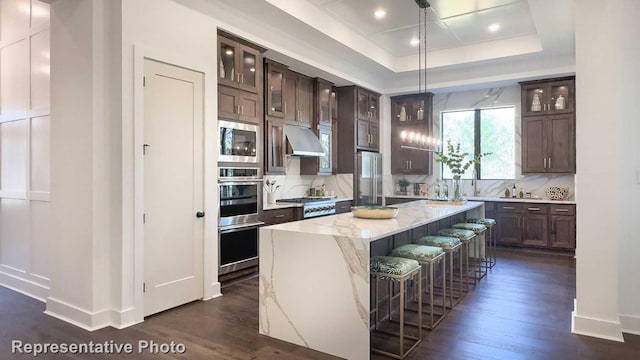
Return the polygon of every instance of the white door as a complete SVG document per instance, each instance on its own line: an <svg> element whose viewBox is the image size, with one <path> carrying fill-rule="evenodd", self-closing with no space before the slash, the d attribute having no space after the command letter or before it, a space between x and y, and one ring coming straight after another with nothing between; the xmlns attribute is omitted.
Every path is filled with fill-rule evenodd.
<svg viewBox="0 0 640 360"><path fill-rule="evenodd" d="M203 211L203 74L151 60L145 60L144 65L144 196L144 316L159 312L203 297L203 218L196 217L197 212Z"/></svg>

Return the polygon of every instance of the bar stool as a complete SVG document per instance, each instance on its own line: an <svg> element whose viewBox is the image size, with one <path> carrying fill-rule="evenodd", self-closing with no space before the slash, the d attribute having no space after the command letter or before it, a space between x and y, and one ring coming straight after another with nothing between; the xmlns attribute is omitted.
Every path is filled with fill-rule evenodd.
<svg viewBox="0 0 640 360"><path fill-rule="evenodd" d="M376 319L375 328L376 331L399 337L399 350L398 354L371 347L371 351L377 353L397 359L404 359L422 340L422 327L418 325L418 337L406 335L404 330L405 289L407 281L412 280L418 284L418 322L422 324L422 268L416 260L386 256L378 256L370 259L370 276L375 279L374 295ZM395 333L387 331L379 330L378 287L378 280L398 281L400 285L400 290L399 294L400 298L399 309L400 322L399 333ZM405 353L404 349L404 344L405 338L416 341ZM389 320L391 321L391 312L392 294L390 291L389 296Z"/></svg>
<svg viewBox="0 0 640 360"><path fill-rule="evenodd" d="M476 235L476 240L473 244L474 256L473 260L474 270L474 274L473 278L474 282L479 281L487 275L486 268L483 272L483 264L485 259L481 253L483 248L486 248L486 243L480 241L485 241L485 237L480 238L479 236L484 234L487 229L487 227L481 224L471 223L458 223L451 226L455 229L460 229L469 230L473 231Z"/></svg>
<svg viewBox="0 0 640 360"><path fill-rule="evenodd" d="M439 247L443 249L445 253L445 261L446 263L448 258L449 276L449 297L450 299L448 307L451 309L461 300L463 295L462 288L462 269L458 272L459 276L459 287L457 296L454 295L454 289L453 282L455 276L454 261L454 257L457 252L460 262L462 258L461 250L462 244L458 238L441 236L433 236L425 236L415 240L416 244ZM456 301L454 303L454 296Z"/></svg>
<svg viewBox="0 0 640 360"><path fill-rule="evenodd" d="M430 330L434 329L446 316L446 289L445 254L443 248L439 247L411 244L405 244L393 249L389 256L395 257L411 259L416 261L426 269L423 277L426 283L425 293L429 292L429 324L418 323L423 327ZM434 264L442 264L442 285L444 289L442 299L442 313L438 315L438 319L434 321Z"/></svg>
<svg viewBox="0 0 640 360"><path fill-rule="evenodd" d="M441 236L452 237L458 238L463 244L462 249L464 250L464 254L461 256L460 267L461 271L464 275L464 283L465 285L463 289L464 293L469 291L469 273L470 269L469 264L469 245L471 241L476 235L473 231L461 229L448 228L437 231L437 235Z"/></svg>
<svg viewBox="0 0 640 360"><path fill-rule="evenodd" d="M484 263L485 263L485 269L491 269L495 266L496 262L495 250L496 248L496 239L492 235L492 229L496 224L496 220L491 218L472 218L470 219L466 219L465 222L470 223L482 224L487 227L488 238L487 245L487 258Z"/></svg>

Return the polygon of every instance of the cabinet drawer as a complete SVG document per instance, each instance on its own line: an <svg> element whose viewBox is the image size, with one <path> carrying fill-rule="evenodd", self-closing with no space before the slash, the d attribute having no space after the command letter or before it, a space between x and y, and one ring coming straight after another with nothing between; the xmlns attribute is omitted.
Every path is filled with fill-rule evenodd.
<svg viewBox="0 0 640 360"><path fill-rule="evenodd" d="M350 200L346 201L344 201L336 202L336 208L335 206L336 214L351 212L352 201Z"/></svg>
<svg viewBox="0 0 640 360"><path fill-rule="evenodd" d="M555 215L575 215L575 205L569 205L551 205L550 208L550 214Z"/></svg>
<svg viewBox="0 0 640 360"><path fill-rule="evenodd" d="M521 212L522 207L522 203L501 202L497 202L499 203L496 203L495 211L501 213L516 213Z"/></svg>
<svg viewBox="0 0 640 360"><path fill-rule="evenodd" d="M263 222L265 222L265 225L271 225L289 222L296 220L296 207L291 208L275 209L271 210L267 210L263 212Z"/></svg>
<svg viewBox="0 0 640 360"><path fill-rule="evenodd" d="M547 214L550 207L546 204L537 204L523 203L522 206L522 210L524 213L537 214Z"/></svg>

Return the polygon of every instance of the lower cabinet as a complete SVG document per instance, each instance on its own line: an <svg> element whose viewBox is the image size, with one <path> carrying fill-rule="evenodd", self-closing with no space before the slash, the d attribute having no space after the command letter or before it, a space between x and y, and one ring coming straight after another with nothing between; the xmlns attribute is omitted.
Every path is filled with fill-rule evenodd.
<svg viewBox="0 0 640 360"><path fill-rule="evenodd" d="M302 207L288 207L290 208L285 208L266 210L263 211L262 221L266 224L263 225L266 226L284 223L300 220L302 220L303 216L302 211Z"/></svg>
<svg viewBox="0 0 640 360"><path fill-rule="evenodd" d="M557 205L553 204L531 203L497 202L495 208L497 244L541 248L551 248L571 250L575 249L575 205L569 204Z"/></svg>
<svg viewBox="0 0 640 360"><path fill-rule="evenodd" d="M350 200L346 200L342 201L337 201L335 206L336 214L346 213L351 212L352 201Z"/></svg>
<svg viewBox="0 0 640 360"><path fill-rule="evenodd" d="M418 199L413 198L401 198L389 197L385 197L385 204L387 205L391 205L404 203L414 201Z"/></svg>

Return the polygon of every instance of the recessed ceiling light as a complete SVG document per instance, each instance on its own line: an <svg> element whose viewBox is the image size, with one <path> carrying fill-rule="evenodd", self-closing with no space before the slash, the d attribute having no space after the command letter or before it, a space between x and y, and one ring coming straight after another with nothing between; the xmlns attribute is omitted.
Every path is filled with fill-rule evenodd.
<svg viewBox="0 0 640 360"><path fill-rule="evenodd" d="M499 30L500 28L500 24L496 23L495 23L488 26L488 30L491 32L495 32Z"/></svg>
<svg viewBox="0 0 640 360"><path fill-rule="evenodd" d="M374 16L378 19L381 19L385 17L386 13L387 12L383 9L379 8L374 12Z"/></svg>
<svg viewBox="0 0 640 360"><path fill-rule="evenodd" d="M410 40L410 45L413 46L417 46L419 43L420 42L418 38L415 37Z"/></svg>

